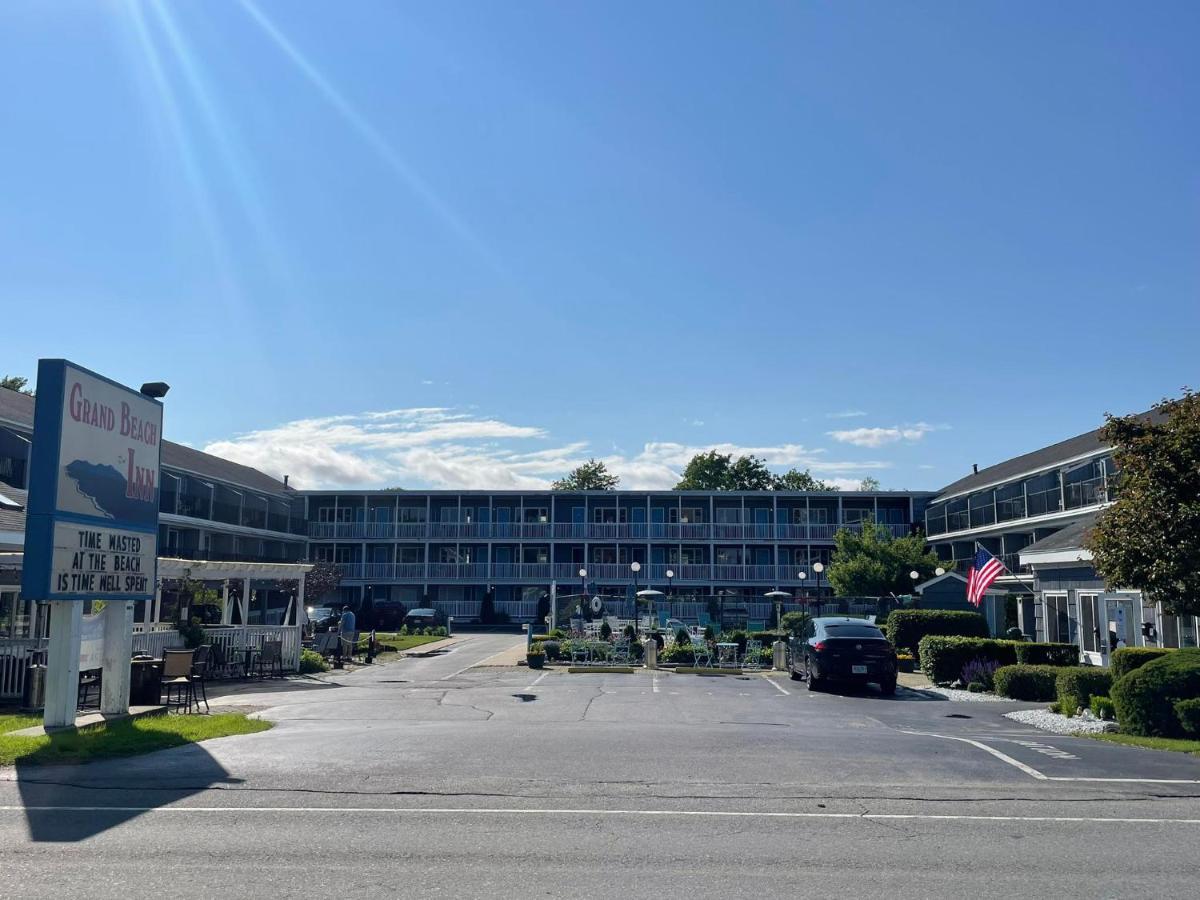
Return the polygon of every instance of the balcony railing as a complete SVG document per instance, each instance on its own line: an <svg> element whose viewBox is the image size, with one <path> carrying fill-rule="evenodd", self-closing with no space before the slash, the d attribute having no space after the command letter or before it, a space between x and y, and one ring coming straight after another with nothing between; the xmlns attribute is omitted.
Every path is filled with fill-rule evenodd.
<svg viewBox="0 0 1200 900"><path fill-rule="evenodd" d="M578 569L586 568L587 582L633 584L635 579L628 563L594 563L583 566L577 563L470 563L460 564L435 562L431 563L346 563L337 565L346 581L395 582L470 582L484 584L494 582L529 582L546 584L556 579L564 591L574 591L579 584ZM729 582L760 585L813 586L817 583L808 566L761 564L651 564L642 567L636 582L642 587L653 586L660 588L668 583L666 571L674 571L671 584ZM797 575L803 569L810 576L802 582Z"/></svg>
<svg viewBox="0 0 1200 900"><path fill-rule="evenodd" d="M309 538L328 540L418 540L443 541L481 540L547 540L669 542L712 541L723 542L782 541L793 542L816 541L832 542L838 529L861 531L862 522L834 524L691 523L682 524L646 523L459 523L311 522L308 527ZM897 537L907 536L913 527L906 523L879 523L878 527Z"/></svg>

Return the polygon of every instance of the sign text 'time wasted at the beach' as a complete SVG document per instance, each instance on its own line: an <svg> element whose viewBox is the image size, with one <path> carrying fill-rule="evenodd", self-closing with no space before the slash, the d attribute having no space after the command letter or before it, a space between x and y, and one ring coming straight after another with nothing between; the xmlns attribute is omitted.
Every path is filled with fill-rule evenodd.
<svg viewBox="0 0 1200 900"><path fill-rule="evenodd" d="M47 600L148 599L154 595L162 421L162 403L64 360L41 360L39 364L22 593L28 597Z"/></svg>

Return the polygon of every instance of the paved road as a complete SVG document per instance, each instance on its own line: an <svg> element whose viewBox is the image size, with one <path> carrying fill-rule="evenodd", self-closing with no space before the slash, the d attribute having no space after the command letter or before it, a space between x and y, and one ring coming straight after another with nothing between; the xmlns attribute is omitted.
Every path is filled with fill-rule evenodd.
<svg viewBox="0 0 1200 900"><path fill-rule="evenodd" d="M762 675L714 678L660 674L571 676L477 666L513 644L512 636L473 636L445 655L340 674L336 685L241 696L279 723L271 732L88 767L24 770L0 788L0 896L38 897L74 890L100 897L150 893L208 897L247 889L278 896L333 892L341 896L514 895L627 896L633 891L710 896L848 891L858 895L999 896L1015 889L1068 896L1195 896L1195 847L1200 845L1200 759L1036 733L999 715L1021 704L955 703L902 695L809 693L802 684Z"/></svg>

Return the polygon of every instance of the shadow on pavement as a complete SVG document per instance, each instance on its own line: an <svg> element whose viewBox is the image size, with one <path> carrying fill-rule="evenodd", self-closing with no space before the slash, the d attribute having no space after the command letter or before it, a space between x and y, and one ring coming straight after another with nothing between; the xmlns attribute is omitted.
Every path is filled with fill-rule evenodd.
<svg viewBox="0 0 1200 900"><path fill-rule="evenodd" d="M36 842L61 843L81 841L135 818L147 808L159 808L201 792L216 784L239 784L242 780L234 778L199 744L188 744L138 757L103 761L76 765L41 765L17 762L17 781L31 839Z"/></svg>

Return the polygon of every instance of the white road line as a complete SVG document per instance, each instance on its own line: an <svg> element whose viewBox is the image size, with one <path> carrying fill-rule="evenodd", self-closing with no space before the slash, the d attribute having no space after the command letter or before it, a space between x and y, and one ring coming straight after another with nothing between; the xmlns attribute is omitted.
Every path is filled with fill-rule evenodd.
<svg viewBox="0 0 1200 900"><path fill-rule="evenodd" d="M1163 784L1200 784L1200 779L1165 779L1143 778L1113 777L1070 777L1048 776L1046 780L1069 782L1093 782L1116 783L1140 783Z"/></svg>
<svg viewBox="0 0 1200 900"><path fill-rule="evenodd" d="M784 695L790 695L790 691L787 690L766 674L761 677L774 687Z"/></svg>
<svg viewBox="0 0 1200 900"><path fill-rule="evenodd" d="M660 691L658 679L658 675L654 674L652 677L652 692L657 695Z"/></svg>
<svg viewBox="0 0 1200 900"><path fill-rule="evenodd" d="M914 820L951 821L1130 824L1171 824L1200 825L1200 818L1176 818L990 815L914 813L803 812L761 811L624 809L506 808L467 808L295 807L95 806L10 806L0 806L0 812L136 813L140 814L219 813L319 814L440 815L487 815L592 816L712 818Z"/></svg>
<svg viewBox="0 0 1200 900"><path fill-rule="evenodd" d="M529 691L536 687L542 680L550 674L550 671L545 671L536 679L528 686L525 689L525 691Z"/></svg>
<svg viewBox="0 0 1200 900"><path fill-rule="evenodd" d="M966 738L914 731L900 730L904 733L912 735L932 737L962 742L976 747L990 754L1036 779L1041 780L1048 780L1047 776L1035 769L981 742Z"/></svg>

